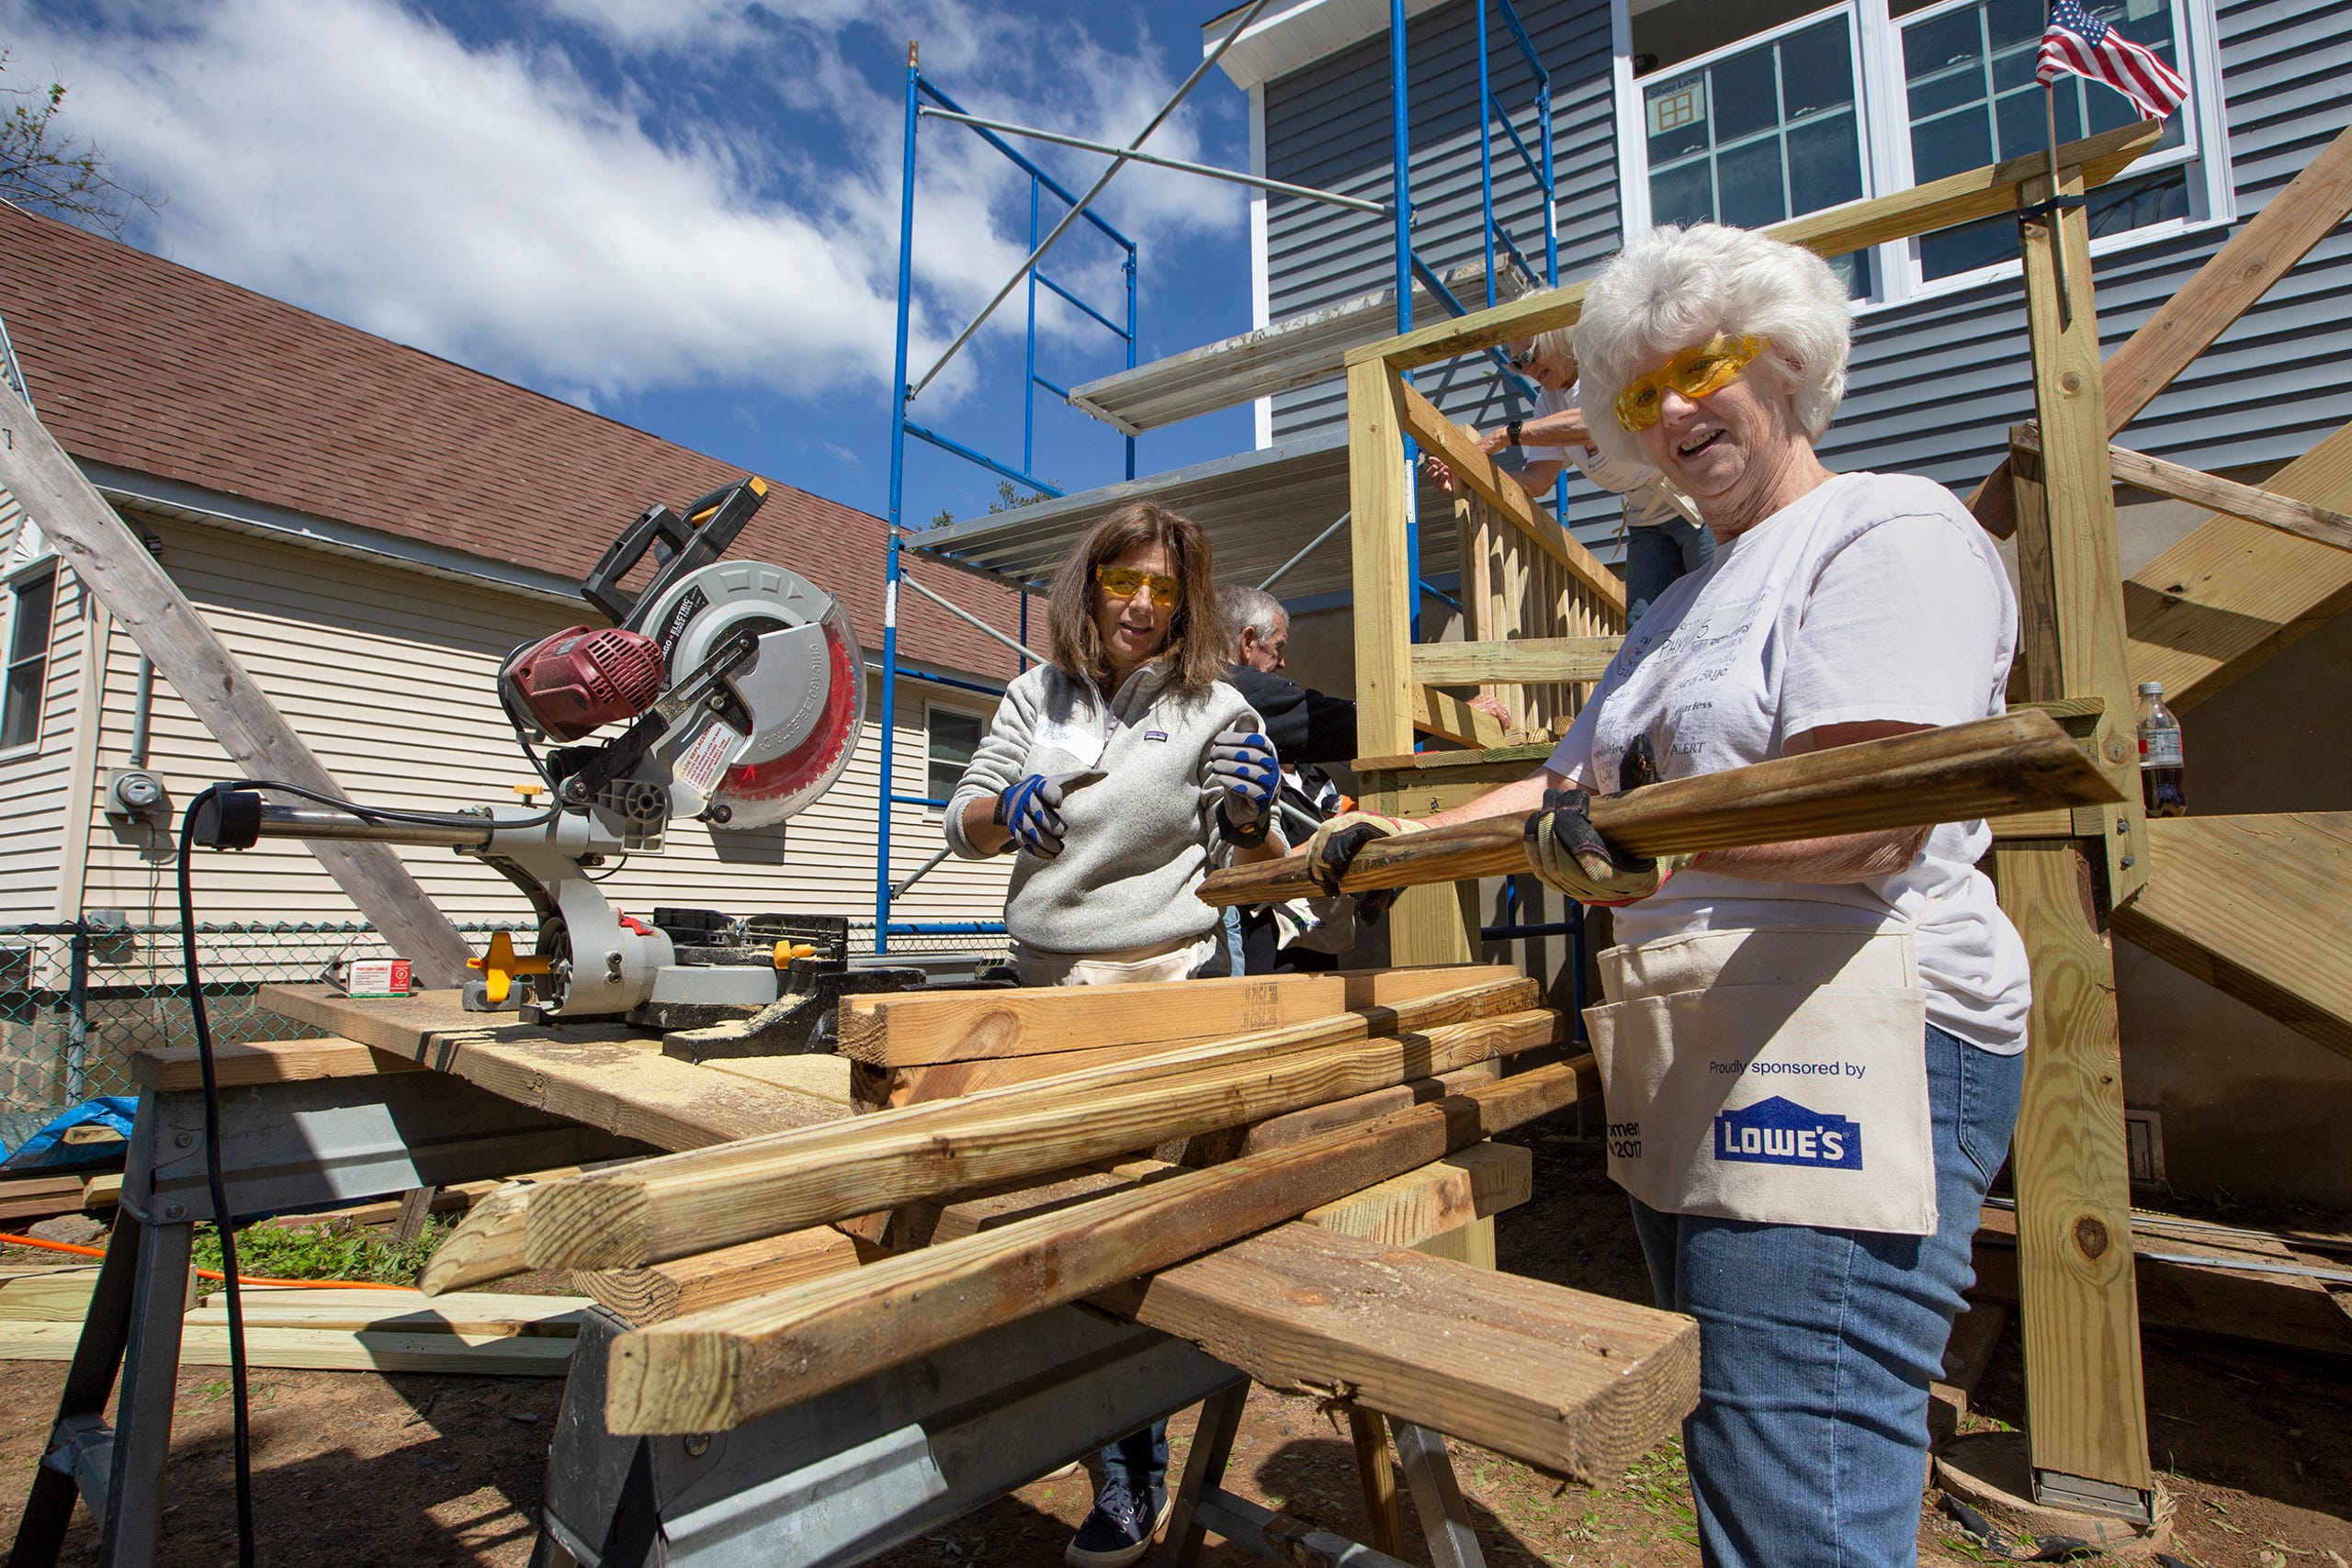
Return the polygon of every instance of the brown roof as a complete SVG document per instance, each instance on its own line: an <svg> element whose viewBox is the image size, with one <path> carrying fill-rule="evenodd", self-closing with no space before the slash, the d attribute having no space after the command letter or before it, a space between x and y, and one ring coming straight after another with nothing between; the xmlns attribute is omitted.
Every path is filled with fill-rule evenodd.
<svg viewBox="0 0 2352 1568"><path fill-rule="evenodd" d="M577 579L624 525L654 500L675 506L741 476L737 468L647 433L235 286L98 235L0 203L0 308L43 423L76 457ZM767 500L730 552L790 567L844 602L864 645L878 653L887 525L882 519L771 479ZM902 614L901 653L911 660L1009 679L1018 666L1002 647L912 595ZM1017 595L949 569L910 561L910 574L1008 632L1018 626Z"/></svg>

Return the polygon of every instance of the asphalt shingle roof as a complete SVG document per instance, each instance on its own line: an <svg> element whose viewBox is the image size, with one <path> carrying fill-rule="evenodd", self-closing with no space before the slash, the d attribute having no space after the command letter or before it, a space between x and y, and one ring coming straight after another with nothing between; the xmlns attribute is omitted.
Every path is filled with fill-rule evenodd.
<svg viewBox="0 0 2352 1568"><path fill-rule="evenodd" d="M654 500L675 506L741 476L738 468L639 430L107 239L0 203L0 309L44 424L74 457L483 557L579 578L624 524ZM868 513L791 487L770 474L767 501L729 553L784 564L842 600L865 647L879 650L887 523ZM904 615L900 645L907 658L1003 679L1017 671L1011 653L927 604ZM909 573L1008 633L1019 624L1016 593L910 557Z"/></svg>

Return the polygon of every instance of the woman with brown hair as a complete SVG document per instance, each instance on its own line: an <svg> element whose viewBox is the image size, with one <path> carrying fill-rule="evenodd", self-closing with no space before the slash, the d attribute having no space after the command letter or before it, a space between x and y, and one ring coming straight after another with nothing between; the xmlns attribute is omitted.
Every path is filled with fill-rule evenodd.
<svg viewBox="0 0 2352 1568"><path fill-rule="evenodd" d="M969 859L1016 852L1004 915L1021 982L1032 986L1170 981L1223 969L1218 913L1192 895L1209 869L1286 854L1271 818L1280 764L1247 700L1222 680L1233 643L1219 609L1209 544L1196 525L1151 502L1135 502L1103 517L1061 566L1051 591L1048 614L1050 660L1013 681L946 808L945 832L955 852ZM1124 1568L1142 1556L1168 1515L1164 1422L1105 1448L1095 1506L1065 1555L1072 1568Z"/></svg>

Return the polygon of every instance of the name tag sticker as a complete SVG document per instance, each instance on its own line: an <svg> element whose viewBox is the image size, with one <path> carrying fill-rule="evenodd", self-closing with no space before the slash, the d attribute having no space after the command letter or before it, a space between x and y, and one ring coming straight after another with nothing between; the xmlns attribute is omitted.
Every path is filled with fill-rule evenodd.
<svg viewBox="0 0 2352 1568"><path fill-rule="evenodd" d="M1101 761L1107 746L1107 737L1099 727L1056 719L1047 719L1033 733L1032 750L1053 750L1070 757L1081 767L1091 768Z"/></svg>
<svg viewBox="0 0 2352 1568"><path fill-rule="evenodd" d="M1815 1112L1782 1096L1773 1096L1745 1108L1723 1111L1714 1120L1714 1156L1719 1160L1856 1170L1863 1169L1860 1123L1834 1112Z"/></svg>

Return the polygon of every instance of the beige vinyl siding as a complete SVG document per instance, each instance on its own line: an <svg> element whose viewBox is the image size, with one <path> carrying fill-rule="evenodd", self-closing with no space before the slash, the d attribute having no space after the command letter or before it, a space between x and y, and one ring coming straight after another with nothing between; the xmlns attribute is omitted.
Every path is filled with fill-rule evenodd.
<svg viewBox="0 0 2352 1568"><path fill-rule="evenodd" d="M59 567L39 738L35 744L0 753L0 923L39 922L57 919L65 822L73 790L74 724L85 653L96 608L77 579ZM14 498L0 491L0 561L12 554L23 515ZM14 593L0 581L0 651L13 641Z"/></svg>
<svg viewBox="0 0 2352 1568"><path fill-rule="evenodd" d="M428 810L515 798L512 786L532 777L493 694L497 665L515 645L572 623L561 606L363 560L164 519L141 518L164 541L160 558L185 593L352 796ZM789 909L871 917L878 755L876 683L869 680L866 730L850 767L828 795L784 826L756 832L715 835L697 823L674 824L665 853L634 858L603 885L620 908L641 914L656 903L718 908L733 913ZM300 845L268 840L248 852L203 855L196 871L199 919L345 920L356 911ZM445 850L402 849L403 859L439 907L457 921L526 918L524 897L489 867ZM198 788L231 773L224 754L159 678L151 723L151 765L165 778L178 807ZM86 904L124 908L134 920L170 919L171 888L94 814ZM1000 915L1006 868L1001 862L923 882L905 919L990 919ZM99 764L120 764L130 731L137 650L118 637L107 664ZM899 761L921 771L923 750L921 704L903 704ZM911 855L899 875L922 862L920 811L903 807L899 828Z"/></svg>

